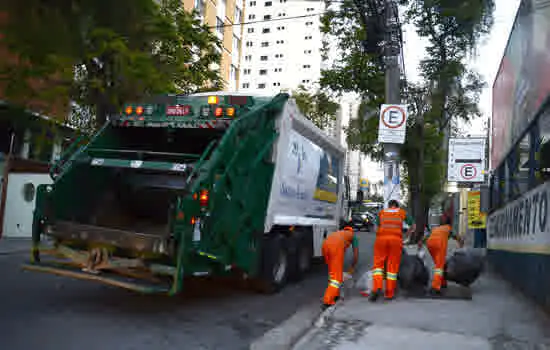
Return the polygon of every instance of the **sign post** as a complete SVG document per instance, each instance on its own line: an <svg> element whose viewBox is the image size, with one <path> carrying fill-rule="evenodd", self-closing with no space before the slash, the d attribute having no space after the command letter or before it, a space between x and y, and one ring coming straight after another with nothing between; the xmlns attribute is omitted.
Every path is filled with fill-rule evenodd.
<svg viewBox="0 0 550 350"><path fill-rule="evenodd" d="M399 201L401 200L400 191L400 177L399 146L405 142L407 115L407 106L398 104L382 104L380 111L378 142L384 143L384 207L388 207L388 202L393 199Z"/></svg>

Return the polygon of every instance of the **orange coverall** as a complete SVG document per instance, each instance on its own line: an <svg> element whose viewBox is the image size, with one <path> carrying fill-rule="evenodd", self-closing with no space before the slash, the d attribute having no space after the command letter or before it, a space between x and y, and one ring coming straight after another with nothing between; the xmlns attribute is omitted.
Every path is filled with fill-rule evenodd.
<svg viewBox="0 0 550 350"><path fill-rule="evenodd" d="M385 298L393 298L395 290L397 286L397 278L402 254L403 244L403 223L407 218L406 211L400 208L387 208L379 212L379 224L374 245L373 284L372 293L379 292L383 289L384 269L384 265L387 260L386 273L386 283Z"/></svg>
<svg viewBox="0 0 550 350"><path fill-rule="evenodd" d="M336 299L339 295L343 280L344 259L346 249L351 245L357 248L357 239L352 229L351 230L345 229L340 231L336 231L330 234L324 241L322 247L322 252L329 271L329 282L323 298L323 303L327 305L331 305L335 304Z"/></svg>
<svg viewBox="0 0 550 350"><path fill-rule="evenodd" d="M443 271L446 260L447 250L449 237L453 235L451 234L452 227L449 225L441 225L433 228L427 240L426 244L434 262L434 266L432 284L432 289L439 291L441 287L446 285L443 275Z"/></svg>

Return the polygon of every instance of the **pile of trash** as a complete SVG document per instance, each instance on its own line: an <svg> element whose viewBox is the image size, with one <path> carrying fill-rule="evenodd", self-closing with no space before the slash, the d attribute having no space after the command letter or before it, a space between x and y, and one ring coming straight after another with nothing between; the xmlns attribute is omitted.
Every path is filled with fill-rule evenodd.
<svg viewBox="0 0 550 350"><path fill-rule="evenodd" d="M466 287L471 285L479 277L483 270L484 260L482 253L475 249L461 248L454 251L447 259L444 271L444 276L447 281L453 282ZM415 255L408 254L404 248L398 276L399 288L408 292L415 293L423 293L428 289L431 277L425 262L426 251L422 249ZM355 287L359 289L364 296L368 295L372 290L372 271L369 270L361 275L361 276L355 283Z"/></svg>

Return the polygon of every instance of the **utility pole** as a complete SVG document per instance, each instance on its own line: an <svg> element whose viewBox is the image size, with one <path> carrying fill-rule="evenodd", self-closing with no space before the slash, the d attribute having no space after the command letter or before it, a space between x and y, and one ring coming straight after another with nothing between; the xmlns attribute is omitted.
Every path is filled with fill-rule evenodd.
<svg viewBox="0 0 550 350"><path fill-rule="evenodd" d="M384 51L385 73L385 90L386 104L401 104L400 83L400 76L399 57L401 49L399 39L400 27L397 16L397 6L393 0L385 0L384 13L385 43ZM400 199L400 160L399 155L400 147L398 144L386 143L383 145L384 153L384 207L388 208L388 203L391 198Z"/></svg>

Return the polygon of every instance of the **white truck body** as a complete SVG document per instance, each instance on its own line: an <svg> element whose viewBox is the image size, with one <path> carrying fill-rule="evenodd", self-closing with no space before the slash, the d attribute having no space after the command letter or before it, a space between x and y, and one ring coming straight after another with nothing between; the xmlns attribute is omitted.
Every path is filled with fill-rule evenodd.
<svg viewBox="0 0 550 350"><path fill-rule="evenodd" d="M343 207L345 150L337 140L331 138L302 115L293 99L289 99L277 121L278 138L274 145L272 157L275 167L271 193L269 200L265 223L265 232L269 233L274 225L312 227L313 236L313 246L314 256L321 256L322 241L326 235L338 229Z"/></svg>

